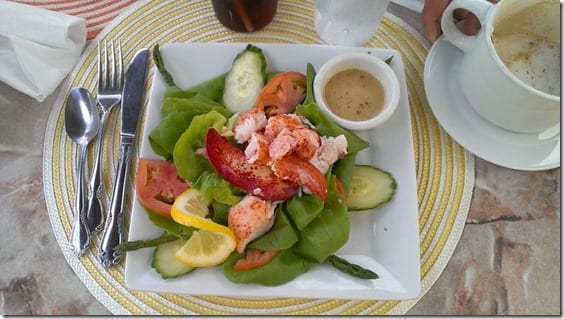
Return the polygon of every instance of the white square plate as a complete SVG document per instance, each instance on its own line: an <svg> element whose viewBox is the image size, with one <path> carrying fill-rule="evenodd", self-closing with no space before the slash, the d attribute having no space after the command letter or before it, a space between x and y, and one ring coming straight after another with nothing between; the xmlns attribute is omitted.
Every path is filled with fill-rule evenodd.
<svg viewBox="0 0 564 319"><path fill-rule="evenodd" d="M286 284L274 287L268 287L252 284L245 285L232 283L225 278L218 267L198 269L180 278L164 280L151 267L152 248L126 253L125 284L132 289L158 292L239 297L288 297L354 299L406 299L418 297L420 287L420 263L417 194L413 141L407 91L402 58L397 51L385 49L341 47L318 45L256 43L263 51L267 60L267 71L299 71L305 74L307 62L312 63L317 71L330 58L344 52L357 51L378 56L383 59L393 56L391 65L400 80L401 90L400 105L389 121L374 130L356 133L370 142L370 147L357 155L357 162L376 166L392 173L398 184L394 199L372 212L350 212L351 232L348 243L339 250L336 255L379 273L380 278L373 280L364 280L351 277L326 264L322 264ZM246 43L233 44L219 43L172 43L161 46L161 53L168 69L178 86L184 89L225 72L230 69L234 57L246 47ZM155 71L144 123L142 127L140 157L159 158L151 149L148 142L148 134L158 123L161 103L166 86L161 76ZM161 235L162 231L153 226L135 196L130 221L129 240L149 239Z"/></svg>

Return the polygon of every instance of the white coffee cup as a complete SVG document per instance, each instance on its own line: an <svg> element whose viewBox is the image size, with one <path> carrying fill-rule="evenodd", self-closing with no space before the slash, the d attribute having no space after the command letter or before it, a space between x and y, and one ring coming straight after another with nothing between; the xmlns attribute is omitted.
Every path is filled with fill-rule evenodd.
<svg viewBox="0 0 564 319"><path fill-rule="evenodd" d="M459 81L465 97L480 115L497 126L513 131L530 133L543 131L560 125L560 9L559 0L502 0L496 5L484 0L454 0L448 6L443 14L441 21L443 32L447 40L464 52L460 67ZM515 32L526 32L525 36L513 35L516 42L527 37L557 44L558 62L553 65L553 58L541 59L541 52L537 48L544 46L544 41L532 51L531 57L517 63L508 60L505 64L499 54L501 41L496 40L497 50L492 37L497 27L498 32L505 29ZM481 28L477 35L469 36L460 31L452 15L456 9L465 9L474 14L481 23ZM550 77L538 76L539 68L531 67L547 62L555 73ZM553 82L546 80L556 78L557 92L541 89L540 83ZM537 83L523 76L523 70L535 71L536 79L543 79ZM527 26L521 29L512 25L512 21ZM511 46L504 44L504 48L524 45L511 42ZM523 54L513 60L524 59ZM507 38L506 42L514 39Z"/></svg>

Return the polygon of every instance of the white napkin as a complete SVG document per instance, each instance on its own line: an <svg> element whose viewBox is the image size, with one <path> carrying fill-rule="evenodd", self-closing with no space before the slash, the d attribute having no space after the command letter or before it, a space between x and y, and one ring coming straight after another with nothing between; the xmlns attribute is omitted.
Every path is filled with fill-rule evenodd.
<svg viewBox="0 0 564 319"><path fill-rule="evenodd" d="M41 102L53 91L68 74L78 60L86 41L86 19L80 18L28 5L0 0L0 80Z"/></svg>

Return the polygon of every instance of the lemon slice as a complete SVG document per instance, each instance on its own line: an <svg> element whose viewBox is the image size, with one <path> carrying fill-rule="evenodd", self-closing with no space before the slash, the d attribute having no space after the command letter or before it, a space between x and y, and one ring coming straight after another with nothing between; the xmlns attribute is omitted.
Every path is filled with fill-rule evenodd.
<svg viewBox="0 0 564 319"><path fill-rule="evenodd" d="M232 231L227 227L217 223L205 217L209 214L209 208L210 202L205 200L197 190L192 188L189 188L178 196L175 200L171 210L171 215L174 221L180 224L187 226L211 231L227 233L232 233Z"/></svg>
<svg viewBox="0 0 564 319"><path fill-rule="evenodd" d="M217 265L221 263L235 250L236 244L236 239L232 230L225 226L217 223L205 217L209 214L209 208L210 202L205 200L197 190L190 188L176 198L171 210L171 215L174 221L180 224L191 227L198 228L181 248L174 253L174 257L179 261L191 267L205 267Z"/></svg>
<svg viewBox="0 0 564 319"><path fill-rule="evenodd" d="M217 232L201 229L194 232L190 238L174 255L177 260L191 267L205 267L214 266L219 264L226 260L236 247L236 240L232 233Z"/></svg>

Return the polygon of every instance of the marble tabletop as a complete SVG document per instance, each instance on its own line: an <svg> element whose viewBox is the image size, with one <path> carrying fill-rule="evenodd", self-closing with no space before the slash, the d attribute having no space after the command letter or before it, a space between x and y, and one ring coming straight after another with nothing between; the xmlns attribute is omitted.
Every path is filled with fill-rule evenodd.
<svg viewBox="0 0 564 319"><path fill-rule="evenodd" d="M407 315L561 315L560 194L561 168L536 172L514 170L495 165L475 157L475 182L472 199L464 231L449 263L439 278L427 293L408 311ZM107 315L111 314L88 290L66 262L53 234L44 197L42 176L44 135L48 117L58 94L58 89L41 103L0 82L0 240L3 244L0 250L0 315ZM418 13L393 4L388 10L421 32Z"/></svg>

